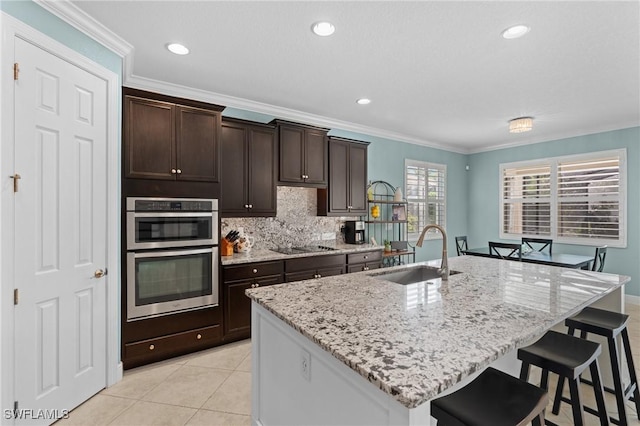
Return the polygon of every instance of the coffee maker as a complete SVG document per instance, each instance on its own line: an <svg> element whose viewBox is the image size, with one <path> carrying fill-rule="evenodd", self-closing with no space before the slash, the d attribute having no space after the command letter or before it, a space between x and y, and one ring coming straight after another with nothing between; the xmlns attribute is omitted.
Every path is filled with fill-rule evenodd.
<svg viewBox="0 0 640 426"><path fill-rule="evenodd" d="M365 226L364 221L346 221L344 227L345 243L352 244L363 244L365 241L364 230Z"/></svg>

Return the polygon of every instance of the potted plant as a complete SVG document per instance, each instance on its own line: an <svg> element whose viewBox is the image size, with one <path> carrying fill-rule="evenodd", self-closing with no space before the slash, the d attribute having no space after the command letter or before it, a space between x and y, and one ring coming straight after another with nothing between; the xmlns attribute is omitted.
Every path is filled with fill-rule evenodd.
<svg viewBox="0 0 640 426"><path fill-rule="evenodd" d="M384 243L384 252L388 252L387 253L392 251L391 246L391 242L389 240L385 239L383 243Z"/></svg>

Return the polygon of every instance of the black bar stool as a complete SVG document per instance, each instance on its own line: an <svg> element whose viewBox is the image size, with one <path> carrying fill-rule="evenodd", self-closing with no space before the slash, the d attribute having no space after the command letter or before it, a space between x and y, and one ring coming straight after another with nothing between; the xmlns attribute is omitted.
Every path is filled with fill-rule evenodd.
<svg viewBox="0 0 640 426"><path fill-rule="evenodd" d="M470 383L458 391L431 401L431 416L438 420L437 426L524 426L531 422L536 426L541 426L544 422L544 411L548 402L547 392L533 385L493 368L489 367Z"/></svg>
<svg viewBox="0 0 640 426"><path fill-rule="evenodd" d="M625 405L625 400L629 399L635 403L637 415L640 420L640 395L627 329L628 315L595 308L588 307L575 316L566 320L565 324L569 329L569 334L574 335L576 329L581 331L581 338L586 339L588 332L607 338L610 359L611 363L614 388L605 387L604 390L615 395L618 409L619 419L610 418L613 424L627 425ZM629 372L630 380L629 386L623 390L621 380L617 340L617 335L621 335ZM560 378L558 384L552 413L557 414L562 396L564 380ZM582 382L593 385L591 381L582 378Z"/></svg>
<svg viewBox="0 0 640 426"><path fill-rule="evenodd" d="M566 401L572 404L573 417L575 426L584 426L583 408L580 396L579 377L589 367L593 379L595 396L597 405L597 411L585 406L584 410L599 417L602 426L608 425L608 418L605 406L603 391L597 359L601 351L601 345L597 343L553 331L549 331L540 339L532 345L518 349L518 357L522 362L520 380L528 380L530 365L539 366L542 370L542 374L540 388L548 390L548 376L549 370L559 375L562 381L568 378L571 398ZM547 420L546 424L551 425L555 424Z"/></svg>

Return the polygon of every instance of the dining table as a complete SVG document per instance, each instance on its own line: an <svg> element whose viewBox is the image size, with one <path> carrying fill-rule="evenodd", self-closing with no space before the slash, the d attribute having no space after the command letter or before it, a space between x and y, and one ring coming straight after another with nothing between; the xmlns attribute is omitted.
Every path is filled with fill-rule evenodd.
<svg viewBox="0 0 640 426"><path fill-rule="evenodd" d="M562 253L550 253L538 251L532 251L528 252L523 252L521 261L523 262L578 269L588 270L594 259L592 256L579 255ZM463 254L484 257L491 257L496 258L500 257L491 253L489 247L483 247L479 248L473 248L461 251ZM516 255L504 257L507 259L516 261L520 260Z"/></svg>

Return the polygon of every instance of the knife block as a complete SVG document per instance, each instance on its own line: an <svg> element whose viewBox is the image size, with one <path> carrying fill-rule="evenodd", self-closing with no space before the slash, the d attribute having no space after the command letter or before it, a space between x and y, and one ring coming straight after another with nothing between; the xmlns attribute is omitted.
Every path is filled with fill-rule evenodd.
<svg viewBox="0 0 640 426"><path fill-rule="evenodd" d="M228 241L226 238L222 238L221 242L220 247L221 256L232 256L234 253L234 249L233 251L234 244Z"/></svg>

